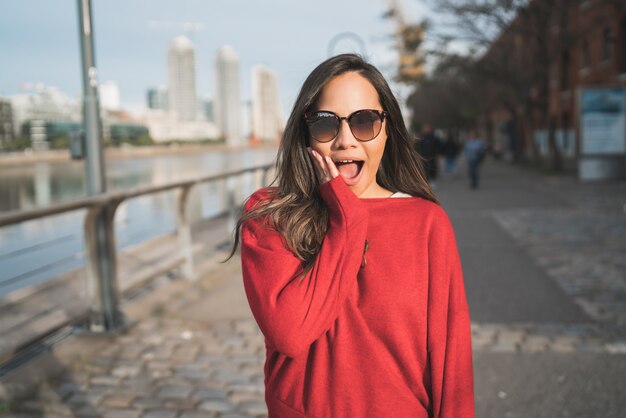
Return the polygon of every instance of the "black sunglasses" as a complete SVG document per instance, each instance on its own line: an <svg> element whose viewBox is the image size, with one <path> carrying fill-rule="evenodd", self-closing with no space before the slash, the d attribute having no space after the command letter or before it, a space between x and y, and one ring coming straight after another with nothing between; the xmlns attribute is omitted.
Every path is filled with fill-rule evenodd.
<svg viewBox="0 0 626 418"><path fill-rule="evenodd" d="M351 131L355 138L362 142L370 141L377 137L381 130L383 120L388 116L388 112L371 109L364 109L356 111L345 117L340 117L332 112L324 110L304 113L304 117L310 132L311 137L320 142L328 142L334 139L338 134L340 129L341 121L345 119L347 121Z"/></svg>

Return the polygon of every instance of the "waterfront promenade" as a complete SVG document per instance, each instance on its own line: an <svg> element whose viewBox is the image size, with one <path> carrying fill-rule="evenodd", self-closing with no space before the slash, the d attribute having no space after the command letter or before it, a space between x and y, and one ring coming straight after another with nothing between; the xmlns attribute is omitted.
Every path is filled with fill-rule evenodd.
<svg viewBox="0 0 626 418"><path fill-rule="evenodd" d="M436 192L454 225L460 250L472 318L477 417L620 417L626 407L626 282L626 182L582 184L570 177L549 176L488 160L484 170L481 188L471 191L464 172L438 180ZM3 403L0 416L27 418L42 417L131 417L135 418L256 417L266 416L263 394L264 341L251 316L243 289L238 257L223 265L216 262L225 252L209 255L206 272L198 281L172 280L124 305L124 310L135 322L126 332L115 337L83 336L71 338L3 383L0 392L9 402ZM31 395L17 401L12 394L20 391L31 375L65 367L64 371L40 385Z"/></svg>

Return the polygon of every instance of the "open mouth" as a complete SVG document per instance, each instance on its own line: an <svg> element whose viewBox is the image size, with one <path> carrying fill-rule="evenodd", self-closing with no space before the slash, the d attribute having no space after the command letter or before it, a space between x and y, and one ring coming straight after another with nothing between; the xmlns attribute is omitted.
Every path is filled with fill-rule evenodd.
<svg viewBox="0 0 626 418"><path fill-rule="evenodd" d="M344 178L349 179L353 179L357 177L360 173L365 162L361 160L350 160L346 162L344 161L336 161L335 163L340 173Z"/></svg>

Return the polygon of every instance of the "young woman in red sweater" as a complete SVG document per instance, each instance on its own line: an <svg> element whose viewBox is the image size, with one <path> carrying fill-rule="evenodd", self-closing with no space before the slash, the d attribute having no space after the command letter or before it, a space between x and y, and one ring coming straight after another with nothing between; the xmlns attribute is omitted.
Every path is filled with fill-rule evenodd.
<svg viewBox="0 0 626 418"><path fill-rule="evenodd" d="M253 314L265 338L267 354L265 365L265 396L270 418L321 417L474 418L473 380L470 323L459 256L452 225L427 184L419 155L414 151L397 102L380 71L354 54L343 54L324 61L306 78L286 126L277 156L277 186L260 189L249 197L236 229L235 252L241 231L241 257L245 290Z"/></svg>

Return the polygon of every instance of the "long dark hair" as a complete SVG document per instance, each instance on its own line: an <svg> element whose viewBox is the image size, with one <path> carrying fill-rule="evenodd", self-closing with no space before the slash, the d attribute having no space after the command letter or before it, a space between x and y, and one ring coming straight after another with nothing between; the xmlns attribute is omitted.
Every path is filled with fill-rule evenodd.
<svg viewBox="0 0 626 418"><path fill-rule="evenodd" d="M235 241L231 252L226 261L233 256L238 246L241 225L248 219L266 215L272 226L281 233L290 249L302 262L301 278L312 268L328 228L329 210L318 191L318 182L312 160L306 149L311 139L303 117L304 113L315 108L324 87L332 78L348 72L356 72L367 79L377 91L382 108L389 113L386 123L387 140L375 180L383 187L394 192L402 192L438 203L425 177L422 159L413 147L413 141L405 126L399 105L383 75L372 65L356 54L341 54L328 59L316 67L304 82L288 120L279 146L276 163L276 176L268 189L270 197L260 205L256 205L247 213L240 216L234 231ZM278 186L271 187L277 180Z"/></svg>

